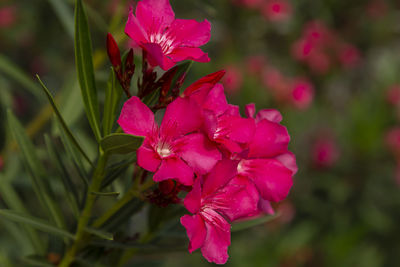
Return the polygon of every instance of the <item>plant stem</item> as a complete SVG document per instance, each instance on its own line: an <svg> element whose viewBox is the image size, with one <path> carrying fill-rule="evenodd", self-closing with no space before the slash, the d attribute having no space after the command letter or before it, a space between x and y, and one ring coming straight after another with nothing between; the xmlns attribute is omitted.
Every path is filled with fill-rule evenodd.
<svg viewBox="0 0 400 267"><path fill-rule="evenodd" d="M103 152L100 148L99 159L97 165L94 171L92 179L91 184L88 189L88 193L86 199L85 206L83 210L79 219L74 242L65 255L63 259L59 265L59 267L68 267L73 262L76 255L79 250L84 246L86 237L88 235L85 229L88 225L91 217L93 207L97 196L93 194L90 194L90 192L98 192L100 189L102 181L105 175L105 169L108 158L108 154Z"/></svg>

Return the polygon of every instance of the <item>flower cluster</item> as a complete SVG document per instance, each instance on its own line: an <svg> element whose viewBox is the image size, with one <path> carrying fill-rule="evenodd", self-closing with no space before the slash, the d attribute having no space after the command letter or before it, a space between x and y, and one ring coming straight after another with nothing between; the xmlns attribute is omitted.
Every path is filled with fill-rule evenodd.
<svg viewBox="0 0 400 267"><path fill-rule="evenodd" d="M303 30L303 34L293 45L292 50L294 57L298 60L306 63L313 72L320 74L325 74L331 69L336 62L347 68L356 66L360 60L360 52L356 47L340 39L333 30L329 29L322 21L312 21L305 25Z"/></svg>
<svg viewBox="0 0 400 267"><path fill-rule="evenodd" d="M181 224L185 227L190 241L189 252L200 249L204 257L211 262L222 264L228 260L227 250L230 243L230 227L232 222L241 219L246 219L266 213L274 213L269 202L278 202L286 198L293 183L292 178L297 171L295 156L287 149L290 138L286 128L280 124L283 116L276 110L264 109L257 112L254 104L250 104L245 107L245 116L240 116L239 107L228 103L221 80L226 71L219 71L199 79L179 94L179 90L173 90L170 101L163 101L165 112L160 124L157 123L153 110L144 103L140 93L131 97L124 103L118 122L125 133L144 137L143 143L137 151L137 165L154 174L152 179L160 185L149 197L151 202L164 206L174 203L181 203L178 194L182 191L188 192L182 203L192 215L184 215L181 219ZM166 96L171 84L163 85L175 71L174 65L180 61L188 59L207 62L208 58L197 46L204 44L209 38L210 26L207 21L200 23L190 20L179 20L174 18L174 14L168 1L143 0L137 4L136 17L131 11L125 32L145 51L144 60L154 67L158 66L165 70L170 69L154 85L147 85L146 90L161 87L161 95ZM143 77L142 85L156 80L151 69L145 71L151 74ZM114 65L122 64L117 59ZM110 42L110 49L115 46Z"/></svg>

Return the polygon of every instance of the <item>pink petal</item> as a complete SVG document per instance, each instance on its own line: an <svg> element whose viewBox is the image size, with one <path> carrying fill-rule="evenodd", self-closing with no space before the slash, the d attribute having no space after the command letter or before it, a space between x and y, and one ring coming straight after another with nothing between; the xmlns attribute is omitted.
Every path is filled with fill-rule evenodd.
<svg viewBox="0 0 400 267"><path fill-rule="evenodd" d="M283 153L287 152L287 148L290 138L286 128L279 124L267 120L263 120L257 123L256 129L253 140L251 142L249 148L249 157L252 158L269 157L273 157Z"/></svg>
<svg viewBox="0 0 400 267"><path fill-rule="evenodd" d="M293 173L281 163L277 160L273 159L254 159L252 160L243 160L239 165L240 173L250 179L252 179L261 195L263 199L275 202L285 199L288 194L293 183L292 178Z"/></svg>
<svg viewBox="0 0 400 267"><path fill-rule="evenodd" d="M169 26L174 21L175 15L169 2L169 0L142 0L137 4L136 13L137 18L149 34L152 33L163 33L165 28Z"/></svg>
<svg viewBox="0 0 400 267"><path fill-rule="evenodd" d="M214 86L217 83L221 80L225 73L225 72L226 71L222 70L208 75L198 80L184 90L183 96L187 97L200 92L198 91L201 91L203 96L204 97L208 95L209 90L211 90ZM203 101L200 102L203 103Z"/></svg>
<svg viewBox="0 0 400 267"><path fill-rule="evenodd" d="M133 13L131 8L130 10L127 23L125 28L125 32L129 37L135 41L138 46L142 43L146 43L148 39L148 37L147 33Z"/></svg>
<svg viewBox="0 0 400 267"><path fill-rule="evenodd" d="M207 235L203 245L201 249L202 254L209 262L213 262L217 264L225 264L229 258L227 251L230 244L230 226L225 220L224 222L223 228L217 227L210 223L206 222Z"/></svg>
<svg viewBox="0 0 400 267"><path fill-rule="evenodd" d="M197 47L201 46L205 44L209 41L211 34L210 35L211 29L211 25L206 19L202 22L198 22L194 20L175 19L171 25L170 29L169 29L172 34L176 36L177 43L181 46L190 47Z"/></svg>
<svg viewBox="0 0 400 267"><path fill-rule="evenodd" d="M154 114L145 104L141 102L139 98L135 96L133 96L124 103L120 116L118 120L118 124L120 125L124 132L130 134L138 136L146 136L152 133L157 127L154 121Z"/></svg>
<svg viewBox="0 0 400 267"><path fill-rule="evenodd" d="M298 169L298 167L296 163L296 158L294 154L292 152L288 151L289 152L280 155L276 157L277 160L281 162L284 166L293 172L293 175L297 173Z"/></svg>
<svg viewBox="0 0 400 267"><path fill-rule="evenodd" d="M256 112L256 108L254 103L250 103L252 104L247 104L245 107L245 111L246 117L250 118L254 118L255 112Z"/></svg>
<svg viewBox="0 0 400 267"><path fill-rule="evenodd" d="M156 182L158 182L170 179L174 179L184 185L189 186L193 185L193 176L194 178L193 170L188 166L182 160L175 156L163 159L159 168L155 174L154 173L153 180Z"/></svg>
<svg viewBox="0 0 400 267"><path fill-rule="evenodd" d="M151 172L155 172L158 168L160 166L161 160L158 154L154 152L154 150L149 146L145 144L143 144L137 151L137 162L139 166Z"/></svg>
<svg viewBox="0 0 400 267"><path fill-rule="evenodd" d="M163 70L167 70L171 68L175 65L175 62L174 62L165 55L164 54L160 45L159 44L151 43L145 43L141 45L147 52L147 58L150 64L151 65L155 67L156 66L160 66Z"/></svg>
<svg viewBox="0 0 400 267"><path fill-rule="evenodd" d="M187 210L193 214L198 213L201 207L201 196L202 192L201 187L201 178L197 178L199 179L196 179L193 185L192 189L186 196L184 200L184 205Z"/></svg>
<svg viewBox="0 0 400 267"><path fill-rule="evenodd" d="M272 109L263 109L258 112L256 116L256 121L258 122L264 119L266 119L272 122L279 123L282 121L282 116L279 111Z"/></svg>
<svg viewBox="0 0 400 267"><path fill-rule="evenodd" d="M233 105L229 104L228 107L227 111L226 111L225 115L237 116L240 117L240 115L239 106L235 105Z"/></svg>
<svg viewBox="0 0 400 267"><path fill-rule="evenodd" d="M209 195L225 186L232 178L234 178L237 173L237 162L229 159L221 159L204 179L203 190L203 195L205 196Z"/></svg>
<svg viewBox="0 0 400 267"><path fill-rule="evenodd" d="M272 207L270 201L260 198L259 201L258 206L259 210L265 213L266 214L272 215L276 213L275 212Z"/></svg>
<svg viewBox="0 0 400 267"><path fill-rule="evenodd" d="M195 133L193 134L187 135L180 139L179 140L177 146L179 146L179 151L175 152L192 168L196 174L203 175L209 172L221 158L221 154L215 145L208 140L203 134L199 133Z"/></svg>
<svg viewBox="0 0 400 267"><path fill-rule="evenodd" d="M241 143L246 143L251 141L254 135L255 131L255 123L253 119L242 118L237 116L224 116L220 118L218 125L218 129L221 129L221 131L225 137L234 141Z"/></svg>
<svg viewBox="0 0 400 267"><path fill-rule="evenodd" d="M224 93L224 87L220 84L216 84L209 93L202 106L205 109L213 111L217 116L222 115L228 108L228 103L226 97Z"/></svg>
<svg viewBox="0 0 400 267"><path fill-rule="evenodd" d="M190 240L188 249L190 253L191 253L197 249L199 249L203 245L206 238L207 232L205 224L203 220L200 215L197 214L192 216L186 215L184 215L180 220L181 224L186 228L188 238Z"/></svg>
<svg viewBox="0 0 400 267"><path fill-rule="evenodd" d="M170 53L167 55L175 62L177 62L185 60L193 60L193 61L205 63L210 61L210 59L208 56L208 54L203 52L200 48L192 47L177 47Z"/></svg>
<svg viewBox="0 0 400 267"><path fill-rule="evenodd" d="M161 132L163 132L168 128L174 127L176 131L176 135L189 133L195 131L199 129L202 123L202 118L199 106L195 102L191 100L186 98L182 98L178 97L178 98L168 105L165 112L161 126Z"/></svg>

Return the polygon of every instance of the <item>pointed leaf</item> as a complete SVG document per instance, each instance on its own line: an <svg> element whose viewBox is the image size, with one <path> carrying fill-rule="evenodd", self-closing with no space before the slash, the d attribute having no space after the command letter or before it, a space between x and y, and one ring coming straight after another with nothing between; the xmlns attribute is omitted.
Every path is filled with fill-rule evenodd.
<svg viewBox="0 0 400 267"><path fill-rule="evenodd" d="M87 17L83 5L82 0L76 0L75 11L75 56L78 78L81 89L83 99L85 106L85 110L90 124L95 136L98 141L101 140L99 107L98 103L92 55L92 45L88 23Z"/></svg>
<svg viewBox="0 0 400 267"><path fill-rule="evenodd" d="M52 225L47 222L37 218L13 211L5 209L0 209L0 216L4 218L12 221L29 225L44 232L56 235L61 237L70 239L74 239L75 237L74 235L62 229Z"/></svg>
<svg viewBox="0 0 400 267"><path fill-rule="evenodd" d="M107 136L101 140L101 145L103 149L106 153L117 154L125 154L133 152L137 150L141 145L144 139L143 137L135 136L127 134L119 133L115 134L112 134Z"/></svg>
<svg viewBox="0 0 400 267"><path fill-rule="evenodd" d="M34 147L24 131L23 127L12 113L8 110L8 119L9 127L22 152L24 160L25 160L26 166L30 173L31 180L36 194L41 203L45 209L49 214L50 218L60 227L64 228L65 224L59 207L53 196L52 192L47 180L45 180L45 171L43 166L39 160Z"/></svg>
<svg viewBox="0 0 400 267"><path fill-rule="evenodd" d="M115 73L112 67L111 69L109 81L108 81L105 100L104 106L103 123L103 132L104 136L110 134L115 123L117 119L116 117L118 108L122 93L122 88L120 88L119 84L116 80Z"/></svg>
<svg viewBox="0 0 400 267"><path fill-rule="evenodd" d="M79 144L77 140L74 136L71 131L67 125L60 112L50 92L41 80L39 76L37 74L37 78L42 87L42 88L46 95L56 115L56 116L60 123L67 136L71 141L88 162L90 164L93 166L92 163L87 155Z"/></svg>
<svg viewBox="0 0 400 267"><path fill-rule="evenodd" d="M96 195L100 197L116 197L120 195L120 193L118 192L90 192L91 194Z"/></svg>
<svg viewBox="0 0 400 267"><path fill-rule="evenodd" d="M231 231L234 232L244 230L250 228L266 223L275 219L280 215L278 213L274 215L267 215L263 216L253 219L243 221L239 222L233 224L232 227Z"/></svg>
<svg viewBox="0 0 400 267"><path fill-rule="evenodd" d="M101 239L110 240L114 240L114 237L112 233L110 233L97 229L91 227L87 227L85 228L86 232L87 232L101 238Z"/></svg>

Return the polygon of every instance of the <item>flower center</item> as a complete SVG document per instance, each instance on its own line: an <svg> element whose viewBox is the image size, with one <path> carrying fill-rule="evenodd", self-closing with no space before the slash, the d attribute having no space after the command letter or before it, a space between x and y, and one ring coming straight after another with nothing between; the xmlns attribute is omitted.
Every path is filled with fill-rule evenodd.
<svg viewBox="0 0 400 267"><path fill-rule="evenodd" d="M173 153L172 152L169 148L165 147L157 147L157 153L158 153L160 157L164 158L169 156Z"/></svg>
<svg viewBox="0 0 400 267"><path fill-rule="evenodd" d="M166 54L167 54L171 53L174 48L173 42L174 44L174 39L169 36L168 35L167 31L166 33L154 33L149 36L150 42L153 43L160 45L161 48L163 53Z"/></svg>

